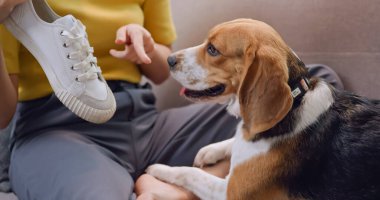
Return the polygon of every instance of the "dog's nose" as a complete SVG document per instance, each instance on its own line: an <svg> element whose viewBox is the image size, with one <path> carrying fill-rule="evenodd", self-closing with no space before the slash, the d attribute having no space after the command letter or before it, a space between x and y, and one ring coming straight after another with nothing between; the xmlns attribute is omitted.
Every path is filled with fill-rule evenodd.
<svg viewBox="0 0 380 200"><path fill-rule="evenodd" d="M174 68L177 63L176 56L174 55L170 55L167 59L167 61L171 70L175 69Z"/></svg>

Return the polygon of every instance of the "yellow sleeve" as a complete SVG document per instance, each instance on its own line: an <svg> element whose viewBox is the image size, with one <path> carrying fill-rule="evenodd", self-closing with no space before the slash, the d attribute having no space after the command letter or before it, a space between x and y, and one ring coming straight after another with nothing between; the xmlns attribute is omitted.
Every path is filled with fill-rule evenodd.
<svg viewBox="0 0 380 200"><path fill-rule="evenodd" d="M10 32L6 30L6 28L2 25L0 25L0 43L3 50L5 61L6 68L9 74L17 74L20 72L19 59L19 55L20 43L14 38Z"/></svg>
<svg viewBox="0 0 380 200"><path fill-rule="evenodd" d="M170 3L170 0L145 0L143 7L144 13L144 27L151 33L154 40L158 43L165 45L170 45L174 42L176 38L176 34L174 24L172 19Z"/></svg>

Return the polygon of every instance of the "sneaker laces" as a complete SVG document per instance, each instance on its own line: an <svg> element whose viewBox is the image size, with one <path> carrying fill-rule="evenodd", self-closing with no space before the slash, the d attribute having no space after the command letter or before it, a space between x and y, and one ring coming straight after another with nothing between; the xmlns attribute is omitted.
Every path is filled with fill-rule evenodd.
<svg viewBox="0 0 380 200"><path fill-rule="evenodd" d="M79 20L75 20L73 27L69 31L65 30L61 31L61 35L67 38L63 46L66 48L71 47L77 51L70 52L67 56L68 59L73 60L78 60L79 62L71 66L71 69L75 71L79 71L83 74L79 74L76 78L76 81L80 82L84 82L95 79L100 78L101 70L97 65L97 58L93 56L94 48L89 45L86 32L86 28Z"/></svg>

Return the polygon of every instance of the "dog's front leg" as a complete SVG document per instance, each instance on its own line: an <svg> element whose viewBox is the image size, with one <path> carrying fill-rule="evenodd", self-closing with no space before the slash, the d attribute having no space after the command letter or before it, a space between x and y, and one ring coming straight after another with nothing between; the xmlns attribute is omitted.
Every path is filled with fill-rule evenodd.
<svg viewBox="0 0 380 200"><path fill-rule="evenodd" d="M235 139L231 137L231 139L226 140L216 143L210 144L200 149L197 154L194 161L194 166L198 167L202 167L207 165L211 165L217 163L217 162L231 157L231 152L233 144Z"/></svg>
<svg viewBox="0 0 380 200"><path fill-rule="evenodd" d="M182 187L190 191L203 200L222 200L226 199L227 180L209 174L198 168L190 167L170 167L165 165L159 164L154 164L147 169L147 173L155 177L160 180Z"/></svg>

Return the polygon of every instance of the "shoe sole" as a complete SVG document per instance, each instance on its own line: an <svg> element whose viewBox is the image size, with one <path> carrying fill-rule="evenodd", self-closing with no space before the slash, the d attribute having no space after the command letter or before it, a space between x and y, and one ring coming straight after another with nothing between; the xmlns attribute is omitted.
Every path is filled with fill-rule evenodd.
<svg viewBox="0 0 380 200"><path fill-rule="evenodd" d="M114 98L112 96L112 104L110 109L104 110L93 108L85 104L76 97L71 94L61 86L58 79L49 64L44 62L46 60L44 54L35 46L33 41L17 24L12 18L13 17L8 17L4 22L4 24L11 33L24 45L37 60L40 64L49 81L50 84L54 92L60 101L70 110L78 116L83 119L90 122L99 124L108 121L113 115L116 109L116 103ZM107 93L110 90L107 85Z"/></svg>

